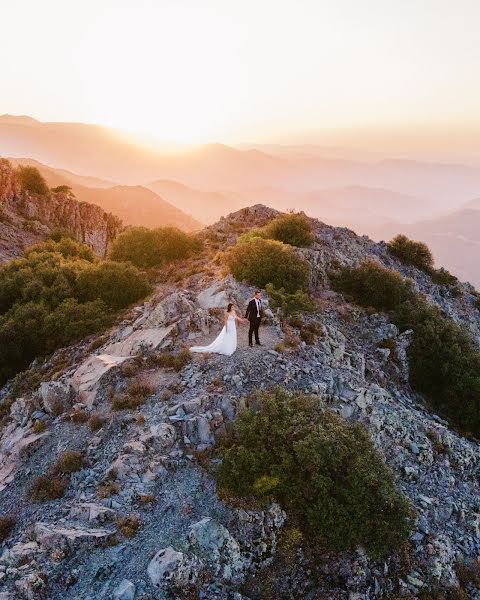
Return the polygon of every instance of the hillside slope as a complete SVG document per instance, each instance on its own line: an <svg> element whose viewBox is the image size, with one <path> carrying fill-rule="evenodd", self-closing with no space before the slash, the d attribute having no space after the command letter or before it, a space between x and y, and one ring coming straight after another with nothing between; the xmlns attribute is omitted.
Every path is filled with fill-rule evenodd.
<svg viewBox="0 0 480 600"><path fill-rule="evenodd" d="M10 162L0 158L0 262L22 255L24 248L46 238L53 230L60 229L70 232L79 240L90 246L100 256L105 257L109 243L116 237L122 227L121 221L117 217L105 212L97 206L78 201L68 193L49 193L46 197L22 192L14 170Z"/></svg>
<svg viewBox="0 0 480 600"><path fill-rule="evenodd" d="M224 276L212 260L213 253L233 243L240 232L265 223L278 213L259 205L229 215L205 231L206 253L176 272L175 280L159 285L154 298L125 314L125 319L106 336L58 352L44 364L35 366L15 397L9 384L0 391L0 401L11 403L0 441L0 505L2 514L15 513L16 525L4 543L0 560L2 584L8 594L59 600L104 598L200 598L221 600L320 599L440 598L437 593L458 585L457 560L471 561L479 556L478 508L480 443L460 437L409 388L406 353L411 333L400 333L384 314L373 314L350 304L329 288L328 272L339 265L355 265L369 257L401 272L433 303L480 338L480 326L472 287L460 284L458 295L433 283L425 273L398 263L383 245L312 219L316 240L313 248L300 250L312 267L312 289L321 303L321 311L309 317L321 331L314 343L279 352L274 348L285 336L275 315L267 309L267 320L261 331L264 347L247 348L245 328L239 331L240 347L232 357L196 355L176 372L158 360L158 350L176 353L184 346L212 339L222 326L218 311L232 299L242 311L253 289ZM371 560L360 547L353 553L318 552L315 557L317 577L313 577L304 547L278 559L278 543L289 523L283 510L275 503L260 507L230 504L218 496L212 474L215 464L209 453L254 390L275 385L320 396L327 407L348 419L365 425L374 443L394 472L397 483L414 508L413 533L406 547L382 561ZM67 449L84 452L86 465L71 476L65 497L40 504L25 500L35 475L48 474L54 460ZM131 389L132 384L148 386L144 404L131 411L112 411L111 400ZM96 432L70 418L73 410L105 419ZM137 516L139 529L131 538L118 526L120 517ZM395 361L381 342L388 339L395 348ZM467 585L466 598L478 599L474 586ZM39 419L45 423L45 432L32 424Z"/></svg>

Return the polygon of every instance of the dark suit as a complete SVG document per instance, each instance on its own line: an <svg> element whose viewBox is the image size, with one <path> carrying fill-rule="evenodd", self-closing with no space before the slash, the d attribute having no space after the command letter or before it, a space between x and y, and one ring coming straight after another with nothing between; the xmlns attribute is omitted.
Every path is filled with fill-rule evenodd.
<svg viewBox="0 0 480 600"><path fill-rule="evenodd" d="M255 336L255 340L257 344L260 344L259 335L259 328L263 312L262 307L262 303L259 299L259 306L257 309L257 304L254 298L249 303L246 312L245 317L249 320L250 324L249 331L249 344L252 345L253 337L253 333Z"/></svg>

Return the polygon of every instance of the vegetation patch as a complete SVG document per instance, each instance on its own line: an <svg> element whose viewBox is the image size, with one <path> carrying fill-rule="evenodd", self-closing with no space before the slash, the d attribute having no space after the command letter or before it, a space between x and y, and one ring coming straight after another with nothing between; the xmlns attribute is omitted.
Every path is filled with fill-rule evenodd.
<svg viewBox="0 0 480 600"><path fill-rule="evenodd" d="M388 243L389 252L405 264L411 265L423 271L429 275L434 283L439 285L452 286L451 291L455 294L461 294L461 290L455 286L459 280L443 267L438 269L434 269L434 258L430 250L426 244L422 242L410 240L406 235L399 234Z"/></svg>
<svg viewBox="0 0 480 600"><path fill-rule="evenodd" d="M21 185L22 191L42 196L45 196L49 194L49 188L46 181L37 168L30 166L19 165L16 171L17 177Z"/></svg>
<svg viewBox="0 0 480 600"><path fill-rule="evenodd" d="M125 537L130 538L134 537L140 527L140 519L135 515L130 515L126 517L121 517L117 519L117 526L119 530Z"/></svg>
<svg viewBox="0 0 480 600"><path fill-rule="evenodd" d="M119 262L129 262L140 268L147 268L164 266L176 260L185 259L200 251L202 247L202 243L199 237L193 234L187 234L174 227L168 227L153 229L149 229L145 227L129 227L116 238L112 244L110 251L110 259Z"/></svg>
<svg viewBox="0 0 480 600"><path fill-rule="evenodd" d="M15 526L16 522L15 518L9 514L4 516L0 516L0 544L7 539Z"/></svg>
<svg viewBox="0 0 480 600"><path fill-rule="evenodd" d="M34 502L42 502L62 498L65 494L68 487L68 479L43 475L39 475L34 481L29 491L29 499Z"/></svg>
<svg viewBox="0 0 480 600"><path fill-rule="evenodd" d="M270 307L274 310L280 309L282 316L289 316L299 312L310 313L316 312L319 308L318 303L315 298L314 298L304 291L298 290L293 293L287 293L284 287L277 289L270 283L266 287L266 291L268 295Z"/></svg>
<svg viewBox="0 0 480 600"><path fill-rule="evenodd" d="M105 423L105 419L99 415L95 414L90 417L90 418L88 422L90 430L93 432L95 432L102 428Z"/></svg>
<svg viewBox="0 0 480 600"><path fill-rule="evenodd" d="M48 355L58 348L67 346L93 333L100 331L112 323L117 311L144 297L151 290L143 275L132 266L99 261L88 247L68 238L63 238L58 241L48 240L27 250L24 258L11 261L0 269L0 385L30 364L34 358Z"/></svg>
<svg viewBox="0 0 480 600"><path fill-rule="evenodd" d="M82 453L77 451L66 451L59 457L55 463L52 468L52 475L69 474L80 471L84 467L85 463L84 457Z"/></svg>
<svg viewBox="0 0 480 600"><path fill-rule="evenodd" d="M297 394L291 395L280 389L256 395L255 400L259 410L243 410L233 427L233 433L224 440L220 450L223 460L217 472L218 485L225 493L244 498L253 498L260 502L276 498L288 513L292 524L297 526L311 544L326 544L335 550L352 550L361 544L373 556L378 557L390 551L406 539L409 533L409 507L407 501L396 489L392 473L375 449L365 429L360 425L345 422L337 415L325 409L318 398Z"/></svg>
<svg viewBox="0 0 480 600"><path fill-rule="evenodd" d="M89 413L84 410L78 409L71 413L70 418L71 421L76 424L81 424L86 423L89 419Z"/></svg>
<svg viewBox="0 0 480 600"><path fill-rule="evenodd" d="M251 240L257 237L279 241L285 244L298 247L311 247L315 241L315 237L312 227L311 222L305 214L291 212L279 216L275 218L266 225L260 228L256 228L252 229L241 237L239 241Z"/></svg>
<svg viewBox="0 0 480 600"><path fill-rule="evenodd" d="M371 306L380 311L391 311L393 321L401 331L412 329L414 334L408 350L410 381L413 388L425 394L433 407L447 417L466 434L480 435L480 353L470 333L460 325L443 315L438 308L429 304L419 295L415 293L409 281L402 279L400 274L368 261L356 268L345 267L332 276L332 284L335 289L345 294L364 307Z"/></svg>
<svg viewBox="0 0 480 600"><path fill-rule="evenodd" d="M249 241L240 242L227 249L224 255L224 263L237 280L244 281L262 288L271 283L276 290L283 288L286 293L294 293L299 290L306 291L309 282L310 272L309 264L290 246L278 241L259 238L255 238Z"/></svg>
<svg viewBox="0 0 480 600"><path fill-rule="evenodd" d="M150 355L149 362L154 366L162 368L173 369L178 372L182 370L184 366L192 360L192 354L188 348L184 348L175 354L167 352L154 353Z"/></svg>

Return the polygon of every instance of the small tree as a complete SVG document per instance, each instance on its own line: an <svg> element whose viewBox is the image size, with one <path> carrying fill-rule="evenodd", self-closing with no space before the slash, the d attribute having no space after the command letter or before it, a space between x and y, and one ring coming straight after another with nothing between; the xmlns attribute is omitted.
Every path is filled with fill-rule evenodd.
<svg viewBox="0 0 480 600"><path fill-rule="evenodd" d="M223 461L218 470L217 477L221 489L240 497L254 497L261 501L275 498L287 512L291 521L302 530L306 539L313 545L318 541L338 550L352 550L361 544L374 558L387 553L407 538L409 531L409 510L407 501L395 488L393 475L375 449L365 429L358 424L348 423L335 414L325 409L318 398L299 394L290 395L279 388L271 392L257 394L254 400L259 410L244 410L235 423L233 434L225 440L221 448Z"/></svg>
<svg viewBox="0 0 480 600"><path fill-rule="evenodd" d="M30 166L24 166L20 165L17 170L17 174L23 191L25 191L43 196L47 195L50 192L46 181L37 168Z"/></svg>
<svg viewBox="0 0 480 600"><path fill-rule="evenodd" d="M433 269L434 261L433 256L428 247L425 243L411 240L405 235L399 234L387 244L390 252L404 263L410 265L414 266L430 274Z"/></svg>

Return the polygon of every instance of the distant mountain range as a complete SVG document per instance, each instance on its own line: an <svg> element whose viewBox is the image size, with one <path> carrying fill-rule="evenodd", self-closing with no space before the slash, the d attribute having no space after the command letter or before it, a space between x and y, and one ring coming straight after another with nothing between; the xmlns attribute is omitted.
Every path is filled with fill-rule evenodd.
<svg viewBox="0 0 480 600"><path fill-rule="evenodd" d="M480 286L480 168L465 165L378 158L371 155L363 160L345 149L303 145L291 146L263 145L235 148L219 144L211 144L169 153L145 147L117 131L100 126L75 123L42 123L31 118L4 115L0 120L0 154L19 157L28 156L42 164L23 158L17 160L37 165L51 186L66 184L71 186L77 198L97 205L119 216L124 223L150 226L171 225L190 231L214 222L224 215L249 205L263 203L280 210L301 210L330 224L349 227L360 234L367 234L377 239L388 239L400 232L429 243L439 265L444 265L460 277Z"/></svg>
<svg viewBox="0 0 480 600"><path fill-rule="evenodd" d="M65 185L70 186L77 199L86 202L99 206L104 210L112 213L119 217L125 225L141 225L149 227L174 226L186 231L194 231L200 229L203 225L192 217L166 201L153 191L142 186L122 186L94 178L77 175L68 171L54 169L34 160L22 158L16 159L10 159L13 164L26 164L37 167L47 181L50 187ZM93 183L99 187L89 187Z"/></svg>
<svg viewBox="0 0 480 600"><path fill-rule="evenodd" d="M276 152L275 146L269 146L269 152L256 149L239 149L219 144L209 144L172 153L163 152L143 146L117 131L100 126L75 123L43 123L27 117L2 116L0 120L0 154L20 157L27 156L53 166L83 175L117 182L123 184L144 185L161 180L172 180L199 191L213 193L233 193L251 197L260 189L270 188L297 193L353 186L390 190L395 193L418 198L436 211L436 215L455 208L480 193L480 168L457 164L445 164L393 159L364 161L320 156L317 148L302 147L301 152L296 148L289 154L284 150Z"/></svg>

